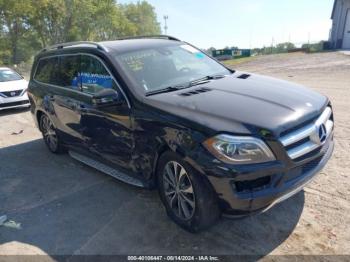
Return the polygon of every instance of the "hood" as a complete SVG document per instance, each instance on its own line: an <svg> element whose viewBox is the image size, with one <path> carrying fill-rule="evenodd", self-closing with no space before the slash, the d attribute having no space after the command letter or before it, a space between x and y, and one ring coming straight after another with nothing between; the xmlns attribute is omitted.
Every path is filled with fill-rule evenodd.
<svg viewBox="0 0 350 262"><path fill-rule="evenodd" d="M26 80L22 79L21 80L9 81L4 82L0 82L0 92L12 91L21 90L22 90L28 87L28 82Z"/></svg>
<svg viewBox="0 0 350 262"><path fill-rule="evenodd" d="M212 129L217 132L229 132L239 134L251 134L262 128L269 130L276 135L305 121L317 116L327 104L328 100L325 96L299 85L285 81L263 76L236 71L235 73L222 79L214 80L204 84L173 92L154 95L145 98L145 103L178 116L185 118Z"/></svg>

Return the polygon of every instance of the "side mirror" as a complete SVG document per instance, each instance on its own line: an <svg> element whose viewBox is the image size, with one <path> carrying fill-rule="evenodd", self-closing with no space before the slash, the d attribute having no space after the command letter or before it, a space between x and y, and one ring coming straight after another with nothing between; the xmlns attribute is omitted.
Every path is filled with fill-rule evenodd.
<svg viewBox="0 0 350 262"><path fill-rule="evenodd" d="M97 93L92 97L92 102L94 106L98 107L102 106L117 105L124 103L123 102L122 96L116 91L113 89L109 89L105 88L107 89L103 89Z"/></svg>

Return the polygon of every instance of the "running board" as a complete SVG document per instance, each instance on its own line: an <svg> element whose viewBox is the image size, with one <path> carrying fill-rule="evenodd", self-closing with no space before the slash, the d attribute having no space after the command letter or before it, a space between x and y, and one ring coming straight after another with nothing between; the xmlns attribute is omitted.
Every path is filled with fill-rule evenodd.
<svg viewBox="0 0 350 262"><path fill-rule="evenodd" d="M145 187L145 185L139 180L135 178L129 176L113 168L109 167L109 166L91 158L73 151L69 151L69 155L76 160L77 160L85 164L98 170L99 171L111 176L123 182L139 187Z"/></svg>

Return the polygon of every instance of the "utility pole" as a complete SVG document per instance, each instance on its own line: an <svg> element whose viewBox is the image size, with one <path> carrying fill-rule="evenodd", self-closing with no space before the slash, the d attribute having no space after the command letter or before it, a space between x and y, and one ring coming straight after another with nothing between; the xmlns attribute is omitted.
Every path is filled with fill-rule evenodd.
<svg viewBox="0 0 350 262"><path fill-rule="evenodd" d="M271 48L271 55L273 53L274 41L274 37L272 37Z"/></svg>
<svg viewBox="0 0 350 262"><path fill-rule="evenodd" d="M163 16L164 20L164 32L166 36L167 34L167 28L168 30L167 21L168 17L169 19L168 15L165 15Z"/></svg>
<svg viewBox="0 0 350 262"><path fill-rule="evenodd" d="M251 26L249 36L249 49L253 48L252 47L252 38L253 30Z"/></svg>

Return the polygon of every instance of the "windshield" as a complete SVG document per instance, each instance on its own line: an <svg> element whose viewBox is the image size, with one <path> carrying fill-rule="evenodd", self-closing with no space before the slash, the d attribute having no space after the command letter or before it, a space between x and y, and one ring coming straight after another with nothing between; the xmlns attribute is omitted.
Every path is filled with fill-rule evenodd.
<svg viewBox="0 0 350 262"><path fill-rule="evenodd" d="M19 74L9 69L0 69L0 82L13 81L17 80L21 80L22 78Z"/></svg>
<svg viewBox="0 0 350 262"><path fill-rule="evenodd" d="M187 44L178 45L164 46L134 51L116 55L116 59L117 59L128 76L136 83L137 87L145 93L162 89L173 86L183 85L190 82L207 76L218 75L225 75L230 74L230 71L223 66L200 51Z"/></svg>

